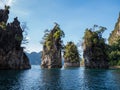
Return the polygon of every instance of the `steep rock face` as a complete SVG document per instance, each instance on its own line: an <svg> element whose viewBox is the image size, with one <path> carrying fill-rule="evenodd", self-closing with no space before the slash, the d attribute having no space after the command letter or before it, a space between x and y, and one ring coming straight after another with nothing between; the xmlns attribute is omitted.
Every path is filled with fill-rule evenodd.
<svg viewBox="0 0 120 90"><path fill-rule="evenodd" d="M120 14L119 12L119 16L114 28L114 29L110 35L108 40L109 42L109 49L110 47L109 54L109 64L112 66L120 66Z"/></svg>
<svg viewBox="0 0 120 90"><path fill-rule="evenodd" d="M119 17L117 23L115 25L114 29L110 35L108 41L109 41L109 45L117 44L118 40L120 40L120 14L119 12Z"/></svg>
<svg viewBox="0 0 120 90"><path fill-rule="evenodd" d="M17 18L14 18L14 21L11 23L7 23L8 18L9 10L8 6L5 6L5 9L1 9L0 12L0 69L27 69L31 67L29 63L29 60L23 51L23 48L21 47L21 43L23 39L23 37L22 32L23 32L20 26L20 23Z"/></svg>
<svg viewBox="0 0 120 90"><path fill-rule="evenodd" d="M109 67L108 62L108 57L106 51L106 45L103 38L101 37L101 33L98 33L94 31L92 31L88 29L87 29L85 33L83 46L84 50L83 55L85 62L85 67L88 68L107 68Z"/></svg>
<svg viewBox="0 0 120 90"><path fill-rule="evenodd" d="M50 31L47 33L46 34L44 38L45 38L44 44L43 47L42 56L41 67L44 68L61 68L62 66L62 59L61 55L62 43L61 36L62 38L64 34L62 30L61 32L61 29L60 29L58 24L56 24L54 28Z"/></svg>
<svg viewBox="0 0 120 90"><path fill-rule="evenodd" d="M66 46L65 45L64 56L63 54L64 60L64 67L80 67L80 59L78 50L76 45L72 42L68 42Z"/></svg>
<svg viewBox="0 0 120 90"><path fill-rule="evenodd" d="M62 63L61 52L56 50L52 53L51 52L47 54L46 53L44 50L42 53L42 58L41 67L44 68L61 68L62 67Z"/></svg>
<svg viewBox="0 0 120 90"><path fill-rule="evenodd" d="M108 37L109 45L111 45L115 44L119 41L117 40L120 40L120 14L119 12L119 17L117 23L115 25L114 29L110 35L109 39Z"/></svg>

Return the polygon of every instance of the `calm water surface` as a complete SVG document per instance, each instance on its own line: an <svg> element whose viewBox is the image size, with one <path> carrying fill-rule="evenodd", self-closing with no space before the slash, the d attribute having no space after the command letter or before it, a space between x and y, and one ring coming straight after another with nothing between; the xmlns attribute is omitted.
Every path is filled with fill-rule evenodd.
<svg viewBox="0 0 120 90"><path fill-rule="evenodd" d="M112 70L106 70L88 69L84 69L83 67L77 68L73 68L63 69L65 68L59 69L41 69L40 66L32 66L32 69L28 70L15 71L13 70L0 70L0 90L120 90L120 69Z"/></svg>

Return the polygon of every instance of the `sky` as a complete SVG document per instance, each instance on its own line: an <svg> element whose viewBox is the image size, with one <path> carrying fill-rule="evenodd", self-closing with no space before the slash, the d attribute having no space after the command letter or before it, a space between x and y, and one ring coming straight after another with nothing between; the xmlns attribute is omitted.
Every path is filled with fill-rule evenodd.
<svg viewBox="0 0 120 90"><path fill-rule="evenodd" d="M117 21L119 15L120 9L120 0L0 0L0 8L4 8L4 6L5 4L10 6L9 22L12 22L15 17L18 17L21 23L24 22L26 22L28 28L27 33L28 31L28 35L27 37L29 41L30 42L26 45L26 51L31 52L35 51L38 52L42 50L42 46L40 43L41 40L44 35L44 30L48 29L51 30L54 26L54 22L57 22L60 26L60 28L64 31L65 35L65 39L64 37L63 40L65 45L68 41L72 41L76 44L81 41L84 34L86 28L91 28L95 24L106 27L108 29L104 32L103 37L107 39L109 36L109 35L114 28L115 24Z"/></svg>

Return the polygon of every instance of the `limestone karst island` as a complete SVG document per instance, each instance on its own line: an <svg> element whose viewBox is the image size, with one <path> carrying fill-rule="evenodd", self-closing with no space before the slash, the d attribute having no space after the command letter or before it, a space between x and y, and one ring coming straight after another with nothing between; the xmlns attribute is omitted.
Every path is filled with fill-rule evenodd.
<svg viewBox="0 0 120 90"><path fill-rule="evenodd" d="M23 51L23 47L21 47L21 43L23 39L23 34L22 36L23 31L20 25L20 21L19 23L17 16L15 19L14 17L14 21L10 23L7 22L9 17L9 8L10 8L9 6L5 6L5 9L1 9L0 12L0 69L27 69L31 68L31 66L29 62L29 60L25 53Z"/></svg>

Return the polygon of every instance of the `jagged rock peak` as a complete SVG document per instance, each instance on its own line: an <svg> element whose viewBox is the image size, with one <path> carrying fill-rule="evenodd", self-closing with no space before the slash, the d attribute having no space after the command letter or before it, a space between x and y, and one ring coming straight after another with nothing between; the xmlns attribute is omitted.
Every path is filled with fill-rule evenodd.
<svg viewBox="0 0 120 90"><path fill-rule="evenodd" d="M90 29L86 29L84 37L83 47L84 45L83 55L85 62L85 67L88 68L108 68L109 66L108 62L108 58L106 50L107 50L107 44L106 46L104 38L102 38L101 34L103 31L102 27L100 30L94 31ZM103 28L105 29L104 26Z"/></svg>
<svg viewBox="0 0 120 90"><path fill-rule="evenodd" d="M0 22L4 22L7 23L9 13L9 9L10 7L9 6L5 6L5 9L1 9L0 12Z"/></svg>
<svg viewBox="0 0 120 90"><path fill-rule="evenodd" d="M41 67L44 68L61 68L62 66L62 59L61 54L62 46L62 42L61 38L64 37L64 33L60 28L58 24L55 24L54 28L50 31L47 30L47 31L44 36L44 41L43 45L42 58Z"/></svg>
<svg viewBox="0 0 120 90"><path fill-rule="evenodd" d="M23 47L21 47L21 43L23 39L23 33L22 35L23 31L22 28L21 28L19 20L18 21L17 17L13 19L15 20L11 23L7 23L8 17L9 19L8 13L9 15L9 6L5 6L5 9L1 9L0 12L0 69L26 69L31 68L28 57L26 55L23 50Z"/></svg>
<svg viewBox="0 0 120 90"><path fill-rule="evenodd" d="M119 11L119 16L114 28L114 29L111 33L108 40L109 41L109 45L112 45L117 43L118 41L119 39L120 41L120 13Z"/></svg>

